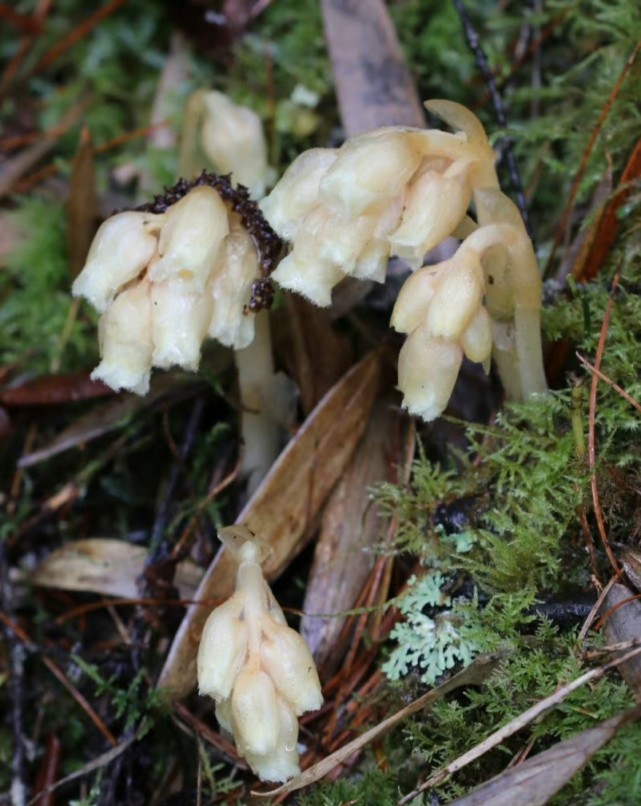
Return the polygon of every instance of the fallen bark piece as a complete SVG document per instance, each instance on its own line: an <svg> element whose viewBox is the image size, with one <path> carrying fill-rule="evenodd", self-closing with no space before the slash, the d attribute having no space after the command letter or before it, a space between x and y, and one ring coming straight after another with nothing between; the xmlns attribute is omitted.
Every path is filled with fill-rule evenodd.
<svg viewBox="0 0 641 806"><path fill-rule="evenodd" d="M395 29L383 0L370 0L366 3L355 0L325 0L321 3L327 42L331 59L343 125L348 137L387 124L424 126L424 113L411 75L405 62Z"/></svg>
<svg viewBox="0 0 641 806"><path fill-rule="evenodd" d="M376 559L372 549L381 536L381 525L379 509L370 492L372 485L395 480L394 468L400 465L400 430L398 424L400 414L397 407L392 407L389 397L377 402L366 433L343 476L332 493L325 510L304 600L301 633L307 642L322 673L329 675L335 671L342 658L344 648L336 645L346 619L337 615L354 607Z"/></svg>
<svg viewBox="0 0 641 806"><path fill-rule="evenodd" d="M262 567L269 582L276 578L309 539L321 509L363 435L378 389L379 355L372 353L355 366L324 397L283 452L248 504L237 518L237 522L260 534L272 551ZM186 696L196 684L196 655L203 627L214 601L229 597L233 591L236 563L228 552L220 550L205 575L195 597L199 603L190 606L176 635L158 682L158 687L168 689L178 698Z"/></svg>

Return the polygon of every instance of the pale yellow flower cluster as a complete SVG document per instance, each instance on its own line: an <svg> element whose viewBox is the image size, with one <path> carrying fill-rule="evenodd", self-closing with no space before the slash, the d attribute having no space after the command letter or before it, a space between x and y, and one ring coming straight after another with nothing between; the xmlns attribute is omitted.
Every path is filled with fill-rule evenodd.
<svg viewBox="0 0 641 806"><path fill-rule="evenodd" d="M456 132L402 128L385 128L354 137L338 149L314 149L299 156L261 206L272 227L293 246L272 276L285 288L295 290L319 305L330 305L332 288L346 276L384 280L388 257L394 255L404 259L415 272L402 289L393 312L392 327L410 335L399 355L399 386L404 395L403 406L428 421L441 414L449 401L464 355L488 368L493 354L509 395L517 400L546 389L542 366L539 321L541 286L535 255L518 211L499 189L494 166L494 154L480 121L466 108L448 101L430 101L426 106L448 123ZM421 268L425 254L451 234L463 240L454 256L436 266ZM466 215L472 201L477 221Z"/></svg>
<svg viewBox="0 0 641 806"><path fill-rule="evenodd" d="M239 215L231 211L214 188L198 184L163 213L125 212L111 217L102 224L93 241L85 266L73 285L73 295L84 297L102 314L99 327L101 362L91 375L117 390L126 389L141 394L148 392L151 368L177 366L192 370L198 369L202 341L208 336L237 349L245 348L253 340L254 328L253 316L244 315L244 306L249 302L252 284L260 275L258 252Z"/></svg>
<svg viewBox="0 0 641 806"><path fill-rule="evenodd" d="M388 127L354 137L338 149L311 149L297 158L260 206L276 233L293 244L291 252L279 265L273 276L284 288L297 291L319 305L330 305L332 288L346 276L384 281L389 255L401 256L414 268L421 266L424 254L453 232L465 218L474 187L496 186L493 153L485 137L477 140L464 134L396 127ZM447 112L453 104L437 102Z"/></svg>
<svg viewBox="0 0 641 806"><path fill-rule="evenodd" d="M252 533L243 527L228 527L219 533L227 547L234 541L241 544L234 548L239 560L235 594L211 613L204 628L198 655L198 677L200 693L213 697L216 702L216 715L221 725L233 734L239 754L245 757L256 774L265 781L284 781L299 772L298 731L297 717L303 713L319 708L323 699L313 658L301 636L287 625L283 614L263 576L260 564L260 548Z"/></svg>
<svg viewBox="0 0 641 806"><path fill-rule="evenodd" d="M478 193L478 201L492 222L478 228L465 238L452 258L436 265L421 268L406 281L397 299L390 323L396 330L409 335L399 355L398 377L406 409L428 421L438 416L445 408L452 392L463 356L488 368L493 351L507 386L507 391L514 400L546 389L541 360L539 316L541 293L541 281L533 249L519 213L511 201L498 190L485 190Z"/></svg>

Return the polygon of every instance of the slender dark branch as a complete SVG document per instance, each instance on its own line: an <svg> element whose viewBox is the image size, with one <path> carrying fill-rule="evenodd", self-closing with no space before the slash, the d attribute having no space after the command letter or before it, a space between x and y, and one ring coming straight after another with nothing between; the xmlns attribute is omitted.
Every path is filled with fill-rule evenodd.
<svg viewBox="0 0 641 806"><path fill-rule="evenodd" d="M479 37L471 21L464 4L463 0L452 0L458 13L467 43L475 58L478 67L488 88L498 124L502 129L507 129L508 121L506 108L502 97L498 89L485 52L480 43ZM529 236L533 238L532 227L528 212L527 204L517 164L512 149L513 138L506 137L502 139L504 146L504 153L508 169L510 180L516 200Z"/></svg>
<svg viewBox="0 0 641 806"><path fill-rule="evenodd" d="M205 403L202 397L194 402L177 455L171 466L163 499L158 509L152 530L150 545L143 572L137 582L141 598L158 600L160 606L163 597L171 590L176 565L171 556L173 530L169 528L184 475L187 460L192 451L197 439ZM144 738L131 745L110 764L109 774L102 777L98 801L101 806L111 806L115 803L134 802L132 791L135 787L136 777L140 772L140 759L144 757ZM147 608L138 606L129 628L129 636L131 640L130 667L136 674L141 670L143 653L150 643L154 620L158 621L162 608L151 618ZM127 728L119 738L119 744L129 743L140 728L144 715ZM146 696L148 681L146 677L140 688L140 698Z"/></svg>
<svg viewBox="0 0 641 806"><path fill-rule="evenodd" d="M144 599L154 598L159 600L170 594L174 576L176 563L172 558L171 544L172 536L168 527L175 508L176 499L185 470L185 464L195 444L204 407L204 399L198 398L193 406L176 460L172 463L166 489L153 526L149 550L142 575L138 581L140 597ZM139 671L141 664L141 652L150 640L149 623L160 619L149 619L147 609L141 606L136 609L136 613L130 632L132 643L132 657L135 670Z"/></svg>
<svg viewBox="0 0 641 806"><path fill-rule="evenodd" d="M5 638L9 652L10 662L10 677L8 689L10 704L13 739L11 799L13 806L24 806L27 799L26 772L26 740L24 732L24 688L23 681L26 650L22 643L10 630L5 628ZM13 614L13 591L9 573L9 563L6 543L0 540L0 607L10 618Z"/></svg>
<svg viewBox="0 0 641 806"><path fill-rule="evenodd" d="M185 431L179 453L178 461L174 462L171 468L166 492L155 521L150 542L150 550L147 560L147 566L153 565L154 562L165 557L168 552L162 541L176 497L179 483L184 473L185 463L194 446L204 407L204 399L200 396L194 404Z"/></svg>

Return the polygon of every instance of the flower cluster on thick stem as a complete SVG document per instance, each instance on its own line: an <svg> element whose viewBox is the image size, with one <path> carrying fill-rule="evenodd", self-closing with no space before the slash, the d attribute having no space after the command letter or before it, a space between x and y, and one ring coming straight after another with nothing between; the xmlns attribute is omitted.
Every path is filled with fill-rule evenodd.
<svg viewBox="0 0 641 806"><path fill-rule="evenodd" d="M244 315L253 283L260 277L259 258L254 241L243 225L241 217L227 206L215 188L203 184L194 187L163 213L132 211L120 213L106 220L96 234L83 269L72 286L74 295L84 297L102 314L99 327L101 362L91 375L117 390L123 388L143 395L148 391L151 368L177 366L190 370L198 369L202 341L208 336L237 349L248 347L254 336L253 315Z"/></svg>
<svg viewBox="0 0 641 806"><path fill-rule="evenodd" d="M302 637L287 625L283 614L263 576L260 564L261 546L252 533L244 527L235 526L220 530L219 534L226 546L234 552L239 561L235 594L211 613L204 628L198 655L198 677L200 693L213 697L216 702L216 715L220 724L233 734L238 751L262 780L283 782L299 772L298 733L298 716L323 704L320 684L312 656Z"/></svg>
<svg viewBox="0 0 641 806"><path fill-rule="evenodd" d="M397 127L384 128L351 138L340 149L313 149L299 156L261 205L274 230L291 243L291 251L272 275L284 287L299 292L318 305L330 305L332 288L348 275L382 281L390 254L403 258L414 272L401 291L392 316L392 327L409 335L399 357L399 386L404 394L404 407L428 421L440 415L447 405L464 356L489 368L490 356L494 357L509 398L521 399L546 390L539 329L541 283L533 249L517 209L499 189L494 166L494 154L480 121L467 109L450 101L428 101L427 107L453 127L455 133ZM463 240L454 256L434 267L420 268L426 253L451 234ZM472 203L476 221L467 214Z"/></svg>

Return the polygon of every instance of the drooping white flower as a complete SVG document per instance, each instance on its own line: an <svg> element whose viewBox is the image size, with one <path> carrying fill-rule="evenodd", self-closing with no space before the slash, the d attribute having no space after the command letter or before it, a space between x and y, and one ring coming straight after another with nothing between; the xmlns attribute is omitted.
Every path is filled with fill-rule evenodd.
<svg viewBox="0 0 641 806"><path fill-rule="evenodd" d="M351 138L338 149L313 149L299 156L260 205L272 228L291 243L291 252L274 273L274 279L285 288L300 293L318 305L330 305L332 288L347 276L384 281L388 257L396 255L407 261L412 269L420 267L427 252L455 231L465 218L472 198L480 187L496 185L493 153L486 139L463 113L457 114L454 105L445 104L439 113L469 127L470 137L463 130L455 133L398 127L383 128Z"/></svg>
<svg viewBox="0 0 641 806"><path fill-rule="evenodd" d="M159 213L134 211L117 214L103 223L94 240L86 264L73 286L73 294L86 297L102 314L100 325L101 363L92 375L118 390L123 388L143 395L148 392L151 367L167 368L177 366L193 371L198 368L202 342L209 335L236 349L246 348L254 336L254 316L247 311L253 284L261 275L258 251L239 214L231 210L215 187L196 183L175 202Z"/></svg>
<svg viewBox="0 0 641 806"><path fill-rule="evenodd" d="M232 732L239 752L261 779L268 781L284 781L298 773L298 716L323 704L320 684L312 656L301 636L288 626L281 610L263 577L260 565L261 549L253 534L247 528L235 526L220 530L221 539L239 560L235 594L211 613L205 626L198 654L198 676L200 693L215 698L217 717L222 727Z"/></svg>

